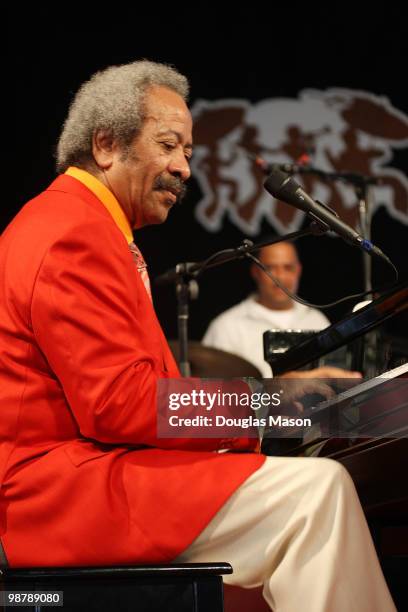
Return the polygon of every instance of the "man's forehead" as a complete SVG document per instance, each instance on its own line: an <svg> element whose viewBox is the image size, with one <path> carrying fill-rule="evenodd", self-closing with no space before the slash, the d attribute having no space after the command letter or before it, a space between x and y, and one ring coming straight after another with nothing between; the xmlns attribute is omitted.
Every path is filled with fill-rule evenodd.
<svg viewBox="0 0 408 612"><path fill-rule="evenodd" d="M291 263L299 261L296 249L289 243L282 244L278 244L269 246L264 248L261 252L261 258L260 258L263 262L282 261L290 262Z"/></svg>
<svg viewBox="0 0 408 612"><path fill-rule="evenodd" d="M161 103L156 104L146 104L145 125L157 137L170 137L174 138L179 142L186 146L192 146L192 119L189 111L187 107L178 107L171 104Z"/></svg>
<svg viewBox="0 0 408 612"><path fill-rule="evenodd" d="M192 124L192 119L191 114L183 98L176 92L165 87L151 87L146 93L145 102L146 112L146 116L162 120L165 118L170 118L175 120L184 121L187 123Z"/></svg>
<svg viewBox="0 0 408 612"><path fill-rule="evenodd" d="M163 104L153 105L146 105L145 114L145 118L153 120L160 126L166 126L170 129L172 122L178 123L181 125L185 125L191 128L192 126L192 119L188 109L184 110L177 108L172 105Z"/></svg>

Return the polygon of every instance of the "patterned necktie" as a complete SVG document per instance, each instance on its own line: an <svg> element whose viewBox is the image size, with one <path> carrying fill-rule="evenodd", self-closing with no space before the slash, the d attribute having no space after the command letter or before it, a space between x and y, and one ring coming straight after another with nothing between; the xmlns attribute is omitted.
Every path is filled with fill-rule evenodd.
<svg viewBox="0 0 408 612"><path fill-rule="evenodd" d="M130 250L132 254L132 257L137 267L137 269L140 275L150 299L152 299L151 289L150 282L147 270L147 265L145 261L141 252L135 243L132 241L129 245Z"/></svg>

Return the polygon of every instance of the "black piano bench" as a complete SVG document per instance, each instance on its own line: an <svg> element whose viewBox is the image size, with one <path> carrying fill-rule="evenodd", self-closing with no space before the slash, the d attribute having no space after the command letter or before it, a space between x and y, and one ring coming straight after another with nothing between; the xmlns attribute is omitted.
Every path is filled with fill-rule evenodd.
<svg viewBox="0 0 408 612"><path fill-rule="evenodd" d="M105 567L17 568L4 567L0 569L0 610L11 612L15 610L35 612L51 612L50 605L57 612L101 612L223 612L223 590L222 575L232 573L232 567L226 563L176 564L169 565Z"/></svg>

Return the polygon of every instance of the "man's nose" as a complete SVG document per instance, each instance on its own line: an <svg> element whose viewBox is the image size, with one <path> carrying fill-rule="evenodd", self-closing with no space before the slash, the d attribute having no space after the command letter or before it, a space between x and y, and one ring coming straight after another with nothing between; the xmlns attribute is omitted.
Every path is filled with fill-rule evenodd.
<svg viewBox="0 0 408 612"><path fill-rule="evenodd" d="M177 176L181 178L183 182L187 180L191 175L190 165L188 161L183 152L180 151L175 154L170 161L168 170L173 176Z"/></svg>
<svg viewBox="0 0 408 612"><path fill-rule="evenodd" d="M284 269L280 267L276 267L271 274L281 282L285 282L286 280L286 274Z"/></svg>
<svg viewBox="0 0 408 612"><path fill-rule="evenodd" d="M285 277L285 270L282 268L278 266L276 266L273 271L273 275L279 279L281 279Z"/></svg>

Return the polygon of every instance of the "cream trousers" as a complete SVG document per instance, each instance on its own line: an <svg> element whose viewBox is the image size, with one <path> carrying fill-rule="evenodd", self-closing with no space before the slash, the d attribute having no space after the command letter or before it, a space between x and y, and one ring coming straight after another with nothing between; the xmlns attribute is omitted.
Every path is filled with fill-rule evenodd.
<svg viewBox="0 0 408 612"><path fill-rule="evenodd" d="M263 593L266 600L275 612L385 612L396 610L386 585L354 485L346 470L337 462L322 458L268 457L263 465L237 490L200 535L184 553L176 559L180 562L197 562L220 561L232 563L234 574L224 577L225 583L247 587L264 586Z"/></svg>

